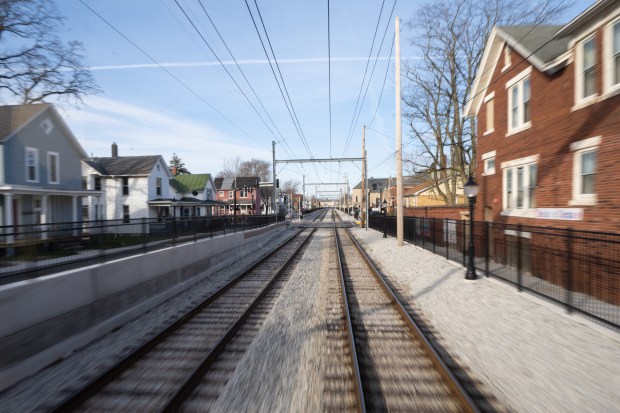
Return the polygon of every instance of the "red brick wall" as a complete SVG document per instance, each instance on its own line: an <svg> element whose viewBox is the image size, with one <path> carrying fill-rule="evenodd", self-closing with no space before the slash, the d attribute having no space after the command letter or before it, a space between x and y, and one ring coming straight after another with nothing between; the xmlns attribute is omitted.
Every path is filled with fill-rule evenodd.
<svg viewBox="0 0 620 413"><path fill-rule="evenodd" d="M434 206L426 207L408 208L404 208L403 215L407 217L426 217L444 219L462 219L462 213L469 213L469 207L466 205L458 205L454 206Z"/></svg>
<svg viewBox="0 0 620 413"><path fill-rule="evenodd" d="M486 110L484 102L478 115L478 158L477 179L481 186L477 205L476 216L481 217L486 206L488 217L497 222L540 226L567 227L600 231L620 231L620 180L617 176L620 163L620 94L577 110L571 110L575 101L574 74L575 68L572 62L552 76L540 72L532 66L531 81L531 128L506 137L508 118L508 91L505 83L531 65L511 49L512 64L510 72L500 73L505 59L501 53L486 95L494 91L494 132L483 137L486 127ZM550 220L504 216L500 214L502 210L502 176L501 163L507 161L537 154L540 156L538 163L536 198L536 208L584 208L584 221ZM589 206L568 204L572 198L573 182L573 160L574 152L569 149L571 143L596 136L602 137L597 156L597 170L596 181L597 205ZM495 175L482 176L483 170L482 154L496 150ZM598 93L602 95L602 28L597 32L598 62L596 69Z"/></svg>

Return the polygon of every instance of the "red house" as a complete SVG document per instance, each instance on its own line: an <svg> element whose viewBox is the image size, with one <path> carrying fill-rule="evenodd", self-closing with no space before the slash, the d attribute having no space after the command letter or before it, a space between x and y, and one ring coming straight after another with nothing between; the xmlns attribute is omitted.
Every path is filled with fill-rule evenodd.
<svg viewBox="0 0 620 413"><path fill-rule="evenodd" d="M226 202L227 206L221 208L220 215L233 214L236 206L237 210L237 214L248 215L261 214L260 208L261 202L259 187L260 177L237 177L235 178L215 178L214 183L216 190L216 197L217 201Z"/></svg>
<svg viewBox="0 0 620 413"><path fill-rule="evenodd" d="M600 0L564 26L529 26L495 27L489 36L468 103L465 109L465 117L477 117L477 180L480 186L476 207L476 219L513 224L560 227L587 230L620 232L620 175L616 177L620 163L620 3L616 0Z"/></svg>

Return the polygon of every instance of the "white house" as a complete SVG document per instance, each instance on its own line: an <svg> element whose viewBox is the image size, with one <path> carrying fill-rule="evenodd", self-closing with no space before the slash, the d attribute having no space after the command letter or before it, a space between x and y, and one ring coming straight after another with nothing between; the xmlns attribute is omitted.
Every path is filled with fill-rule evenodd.
<svg viewBox="0 0 620 413"><path fill-rule="evenodd" d="M148 203L160 199L170 199L169 180L172 176L166 163L161 155L145 156L118 156L117 145L112 144L112 157L91 158L82 162L83 186L87 189L101 191L101 197L90 197L83 200L83 214L84 220L122 220L125 224L136 218L159 218L171 215L168 207Z"/></svg>

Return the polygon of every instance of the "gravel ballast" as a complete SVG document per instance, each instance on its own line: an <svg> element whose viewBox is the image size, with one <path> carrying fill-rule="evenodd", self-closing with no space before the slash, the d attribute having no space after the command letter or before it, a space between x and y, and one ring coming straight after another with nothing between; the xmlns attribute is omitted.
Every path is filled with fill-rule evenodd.
<svg viewBox="0 0 620 413"><path fill-rule="evenodd" d="M395 237L384 239L382 233L354 227L353 233L386 275L393 279L405 290L401 292L420 309L442 338L442 344L480 379L500 401L513 411L524 412L617 412L620 405L620 335L575 315L569 315L559 306L543 301L495 279L483 277L475 281L465 281L465 268L437 255L407 243L398 248Z"/></svg>

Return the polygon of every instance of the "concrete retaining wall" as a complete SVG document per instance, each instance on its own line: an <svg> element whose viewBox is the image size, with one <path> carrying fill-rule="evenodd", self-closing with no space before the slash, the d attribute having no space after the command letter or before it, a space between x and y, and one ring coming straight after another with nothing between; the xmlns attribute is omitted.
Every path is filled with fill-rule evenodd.
<svg viewBox="0 0 620 413"><path fill-rule="evenodd" d="M5 388L145 312L202 279L207 275L228 265L268 242L270 238L286 228L282 223L264 228L207 239L91 266L72 270L0 287L0 390Z"/></svg>

